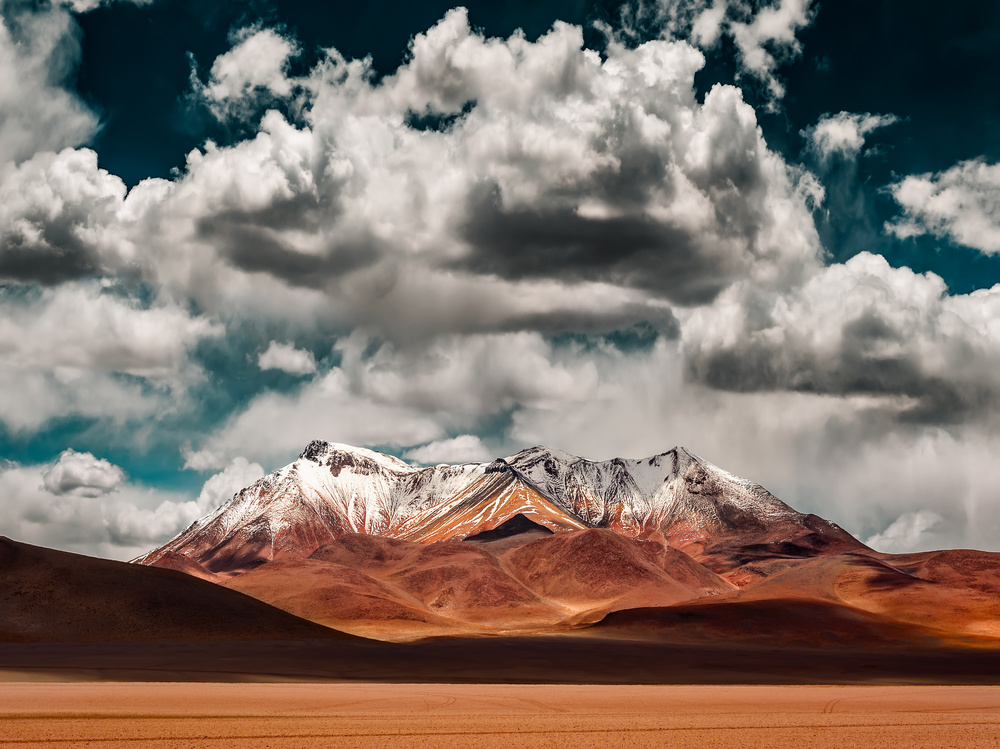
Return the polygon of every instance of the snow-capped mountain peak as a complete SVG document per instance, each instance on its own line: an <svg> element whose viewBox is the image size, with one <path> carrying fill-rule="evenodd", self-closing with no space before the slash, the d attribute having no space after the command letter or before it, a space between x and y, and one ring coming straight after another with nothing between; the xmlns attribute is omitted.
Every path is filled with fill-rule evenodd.
<svg viewBox="0 0 1000 749"><path fill-rule="evenodd" d="M758 485L732 475L680 447L648 458L592 461L539 445L488 463L415 467L395 457L365 448L313 440L294 462L262 478L156 551L136 560L148 564L178 553L216 574L233 574L273 559L306 557L322 544L351 532L420 541L455 540L488 531L520 514L556 532L587 528L607 528L634 538L658 538L683 549L703 549L732 538L780 539L828 537L839 543L858 543L835 525L797 512Z"/></svg>

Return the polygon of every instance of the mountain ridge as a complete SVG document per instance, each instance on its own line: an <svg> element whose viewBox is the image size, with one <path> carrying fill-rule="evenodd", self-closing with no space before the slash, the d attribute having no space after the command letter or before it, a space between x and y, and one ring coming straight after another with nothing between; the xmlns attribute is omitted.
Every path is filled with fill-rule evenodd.
<svg viewBox="0 0 1000 749"><path fill-rule="evenodd" d="M313 441L295 461L252 484L160 548L137 560L151 567L166 567L144 581L202 577L189 583L209 600L212 587L245 594L295 617L349 635L397 643L453 638L571 636L664 642L786 647L889 648L983 648L1000 650L1000 554L957 550L904 555L880 554L819 516L798 512L755 483L730 474L681 447L647 458L591 461L540 446L488 462L422 467L363 448ZM95 631L102 630L78 584L63 592ZM101 572L93 598L113 610ZM19 624L10 620L10 636L42 636ZM193 633L212 626L209 620L191 623ZM230 606L231 597L211 605Z"/></svg>
<svg viewBox="0 0 1000 749"><path fill-rule="evenodd" d="M538 445L487 463L440 464L420 467L372 450L316 440L310 442L295 461L265 476L155 550L135 560L139 563L182 566L181 555L212 575L227 577L273 560L305 558L323 544L351 532L425 542L460 540L492 529L521 514L555 532L605 528L634 539L656 539L697 555L726 549L752 538L756 544L791 544L804 553L865 546L831 522L796 511L757 484L728 473L679 446L647 458L592 461Z"/></svg>

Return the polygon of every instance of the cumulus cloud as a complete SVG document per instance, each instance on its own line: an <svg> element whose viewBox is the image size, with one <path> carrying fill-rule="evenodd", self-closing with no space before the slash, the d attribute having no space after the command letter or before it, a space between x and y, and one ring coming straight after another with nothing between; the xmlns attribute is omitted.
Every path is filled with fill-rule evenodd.
<svg viewBox="0 0 1000 749"><path fill-rule="evenodd" d="M1000 356L994 329L984 326L981 315L969 314L970 298L947 295L944 282L934 274L918 274L907 268L891 268L882 256L862 253L846 262L824 268L805 284L783 294L765 297L749 289L733 289L712 306L694 310L682 325L685 353L691 378L715 388L740 392L787 390L842 396L867 395L883 399L885 409L904 420L941 424L996 417L999 396L994 375ZM1000 286L979 294L977 301L995 305Z"/></svg>
<svg viewBox="0 0 1000 749"><path fill-rule="evenodd" d="M115 2L120 0L69 0L62 3L76 13L85 13L102 6L110 5ZM155 0L126 0L130 3L139 6L151 4Z"/></svg>
<svg viewBox="0 0 1000 749"><path fill-rule="evenodd" d="M717 86L699 104L694 95L694 76L705 59L685 42L653 41L632 50L612 43L606 60L583 46L582 29L560 23L534 43L517 34L506 40L489 39L471 30L464 10L454 10L428 32L414 36L409 61L377 83L366 61L348 61L332 50L321 64L293 84L310 94L301 127L273 111L263 116L257 136L228 147L192 152L183 176L174 182L150 181L133 189L120 210L131 221L127 233L144 254L136 263L148 280L194 298L202 308L244 314L300 314L342 328L361 325L388 333L450 329L509 330L530 326L607 327L609 319L665 321L670 303L693 304L709 300L734 281L752 275L764 283L795 277L820 251L808 207L816 185L804 171L790 167L764 144L754 113L734 87ZM600 292L584 304L588 284Z"/></svg>
<svg viewBox="0 0 1000 749"><path fill-rule="evenodd" d="M910 423L902 425L883 414L886 398L867 395L840 395L784 390L733 392L706 387L689 381L685 357L676 342L661 339L647 351L625 353L614 348L576 354L595 365L599 383L587 399L562 402L555 400L514 411L503 455L534 444L546 444L594 459L651 456L679 444L732 472L758 482L800 511L817 513L836 522L863 540L882 532L902 514L926 508L944 519L914 544L913 549L953 546L997 549L1000 515L994 488L1000 477L1000 467L993 457L1000 446L994 426L973 424L940 426Z"/></svg>
<svg viewBox="0 0 1000 749"><path fill-rule="evenodd" d="M187 437L186 468L215 472L197 498L147 490L124 481L96 497L44 489L56 466L7 466L0 475L0 491L21 498L0 508L0 522L21 538L122 556L145 552L261 473L293 458L313 438L399 448L414 461L489 459L482 437L501 454L540 442L593 458L652 455L677 443L764 484L798 508L828 516L864 538L876 538L908 513L933 512L943 519L931 529L893 531L913 547L934 541L995 547L1000 523L994 493L1000 287L955 297L938 277L891 266L866 252L844 264L827 264L813 217L825 194L816 177L771 150L739 88L721 85L696 96L694 81L707 49L731 37L744 70L780 97L779 64L800 51L796 33L811 20L812 3L794 0L758 5L708 0L661 6L667 37L642 44L612 40L602 55L584 47L582 29L560 23L536 41L486 38L457 9L413 41L406 63L378 80L369 64L329 50L319 65L299 77L289 71L298 46L282 32L257 27L241 32L192 93L256 132L223 148L207 142L172 179L148 179L129 191L85 149L65 149L90 133L48 76L36 132L0 129L0 146L20 155L0 169L0 276L8 283L0 294L0 418L7 429L27 431L65 414L124 421L192 408L184 399L204 375L191 352L209 339L233 332L229 354L245 364L314 375L313 351L333 349L333 367L282 393L250 390L235 414ZM989 252L991 166L972 161L968 176L920 175L893 188L905 212L895 231L953 234ZM839 113L806 132L818 161L856 162L868 136L892 116ZM52 65L53 53L0 44L0 52ZM17 123L19 81L4 90ZM259 108L272 100L296 118ZM79 491L102 492L96 479Z"/></svg>
<svg viewBox="0 0 1000 749"><path fill-rule="evenodd" d="M933 174L911 175L892 185L890 191L903 210L903 216L886 224L886 229L902 239L927 233L992 255L1000 253L1000 164L989 164L981 158L962 162L945 171Z"/></svg>
<svg viewBox="0 0 1000 749"><path fill-rule="evenodd" d="M17 540L88 554L125 560L139 556L165 541L263 475L262 467L239 457L206 481L196 500L179 493L152 490L126 481L122 468L90 454L65 450L53 463L37 465L0 464L0 493L5 499L0 505L0 521L4 534Z"/></svg>
<svg viewBox="0 0 1000 749"><path fill-rule="evenodd" d="M204 317L193 317L177 304L164 303L148 307L113 284L78 282L47 289L13 284L0 289L0 421L13 430L35 429L56 416L78 415L119 420L149 415L185 395L186 387L200 376L200 370L189 361L189 350L199 341L221 334L221 326Z"/></svg>
<svg viewBox="0 0 1000 749"><path fill-rule="evenodd" d="M260 464L250 462L238 455L222 471L212 476L205 482L197 500L198 509L202 514L206 514L230 500L235 494L264 476L264 471Z"/></svg>
<svg viewBox="0 0 1000 749"><path fill-rule="evenodd" d="M777 74L778 67L801 54L802 46L796 34L811 23L815 14L815 0L777 0L773 2L750 3L745 0L658 0L627 4L623 9L626 35L641 37L647 24L660 29L667 37L688 39L694 44L704 49L715 48L725 36L732 40L737 53L737 62L742 73L753 77L764 85L773 104L784 96L785 88Z"/></svg>
<svg viewBox="0 0 1000 749"><path fill-rule="evenodd" d="M427 465L446 463L452 464L490 461L493 457L488 449L476 435L466 434L449 439L436 441L408 451L404 455L404 459Z"/></svg>
<svg viewBox="0 0 1000 749"><path fill-rule="evenodd" d="M824 244L836 258L847 258L861 251L871 251L882 245L884 238L881 229L881 220L877 217L867 180L862 177L862 156L868 157L878 153L877 148L866 148L865 144L871 133L899 121L894 115L842 112L823 115L816 124L799 132L805 140L804 156L821 180L824 190L821 210L817 211L818 226Z"/></svg>
<svg viewBox="0 0 1000 749"><path fill-rule="evenodd" d="M342 363L293 394L264 393L187 457L190 465L218 465L233 455L243 455L269 463L293 457L314 437L351 444L413 446L442 440L446 434L477 424L483 417L516 408L538 407L551 402L567 403L592 397L599 382L593 364L582 358L561 360L539 333L526 333L442 337L428 345L403 349L356 333L336 344Z"/></svg>
<svg viewBox="0 0 1000 749"><path fill-rule="evenodd" d="M604 60L583 48L579 29L559 24L539 41L486 39L470 30L464 12L456 11L413 41L410 61L376 85L366 61L348 61L335 53L298 83L312 98L299 127L270 112L253 140L192 154L184 177L162 190L152 212L176 250L153 272L210 307L245 297L258 309L292 288L295 308L357 333L337 343L341 364L293 393L260 395L187 454L189 466L221 468L237 454L263 462L284 462L316 436L344 442L410 448L415 460L443 457L429 449L509 413L508 449L543 442L596 457L651 454L685 442L720 463L770 481L797 505L831 516L866 537L884 529L893 518L864 514L862 501L833 495L834 485L863 497L864 485L815 468L816 482L797 483L784 461L738 437L767 428L769 442L822 467L832 458L801 446L821 442L874 485L879 475L859 450L885 455L886 465L901 466L905 449L876 450L898 428L917 439L923 430L990 422L996 395L989 373L996 362L996 333L988 318L996 293L951 297L938 277L893 268L871 254L825 268L811 211L824 199L820 183L767 149L752 110L734 87L717 86L698 104L692 81L704 58L687 42L657 41L631 49L612 43ZM868 135L892 116L839 114L823 119L809 135L819 155L856 157ZM753 33L786 39L810 8L775 5ZM652 321L659 335L642 351L619 350L600 334ZM568 345L550 337L569 329L590 334ZM927 488L910 493L930 508ZM948 362L970 361L960 372Z"/></svg>
<svg viewBox="0 0 1000 749"><path fill-rule="evenodd" d="M104 459L99 459L87 452L79 453L69 448L61 453L57 461L42 474L45 489L53 495L71 495L85 497L96 497L117 490L124 480L124 470Z"/></svg>
<svg viewBox="0 0 1000 749"><path fill-rule="evenodd" d="M867 136L876 130L897 123L900 119L894 115L879 115L867 113L849 113L843 111L834 115L826 114L822 116L815 126L810 127L801 133L807 140L809 148L824 162L836 156L846 159L856 158L861 152Z"/></svg>
<svg viewBox="0 0 1000 749"><path fill-rule="evenodd" d="M305 386L300 393L292 395L268 392L255 398L245 410L237 414L221 429L205 438L196 450L188 451L185 465L202 469L221 468L235 455L243 454L274 466L291 461L307 443L316 437L358 445L413 445L443 437L444 430L438 419L417 409L352 393L343 371L335 369Z"/></svg>
<svg viewBox="0 0 1000 749"><path fill-rule="evenodd" d="M652 41L631 50L612 42L605 59L584 47L581 28L558 23L537 41L489 39L471 29L461 8L413 40L409 62L376 84L366 61L347 61L334 51L308 75L284 83L239 63L253 42L291 51L289 40L263 28L242 34L209 83L243 101L251 83L279 96L298 89L309 92L300 127L269 111L255 136L222 149L211 144L189 155L184 173L176 180L146 180L126 194L120 180L102 171L88 150L40 155L5 176L6 211L0 267L9 277L50 283L95 273L128 273L216 315L291 318L338 331L360 325L390 336L416 336L445 331L608 330L644 322L677 333L670 305L704 303L741 278L780 284L800 276L821 252L809 209L816 196L816 180L767 149L752 109L733 86L717 86L698 103L693 79L705 58L685 41ZM235 70L250 70L251 78L235 80Z"/></svg>
<svg viewBox="0 0 1000 749"><path fill-rule="evenodd" d="M64 6L56 4L37 11L26 4L8 4L0 18L0 113L0 165L10 162L19 162L42 150L57 150L85 142L96 132L98 120L75 94L67 90L65 84L80 58L79 29L71 14Z"/></svg>
<svg viewBox="0 0 1000 749"><path fill-rule="evenodd" d="M0 279L41 282L49 284L126 268L132 257L132 248L124 237L121 212L127 190L121 179L98 167L96 153L92 150L67 148L58 153L42 152L17 166L12 163L0 167Z"/></svg>
<svg viewBox="0 0 1000 749"><path fill-rule="evenodd" d="M221 119L248 116L263 102L289 96L296 84L287 76L290 60L300 54L299 45L293 40L274 29L252 26L234 31L229 38L233 48L215 59L212 64L207 83L202 83L193 68L192 73L193 94L207 104L215 116Z"/></svg>
<svg viewBox="0 0 1000 749"><path fill-rule="evenodd" d="M404 457L421 462L484 460L535 444L546 444L594 459L650 456L680 444L738 474L760 482L796 508L831 518L864 540L885 530L896 518L917 506L938 513L944 520L917 543L995 548L1000 516L992 489L1000 474L991 455L1000 447L989 424L932 425L912 419L901 424L899 414L914 407L915 400L886 393L832 393L782 388L737 392L691 382L683 342L660 337L644 350L626 350L594 340L557 344L533 335L453 338L421 353L390 346L372 347L372 340L355 340L344 354L345 367L331 371L326 394L314 383L294 394L261 396L231 423L205 441L219 466L242 449L254 452L254 459L276 466L289 461L314 437L377 445L413 446ZM474 435L482 424L508 412L510 423L492 449L462 453L459 447L482 447L482 439L448 438L446 434Z"/></svg>
<svg viewBox="0 0 1000 749"><path fill-rule="evenodd" d="M866 540L866 544L880 551L888 553L904 553L928 548L928 535L944 520L941 516L931 510L920 510L915 512L908 512L903 514L881 533L874 535Z"/></svg>
<svg viewBox="0 0 1000 749"><path fill-rule="evenodd" d="M315 358L312 352L295 348L293 344L271 341L266 350L260 353L258 357L258 365L262 370L275 369L297 375L306 375L315 373L317 369Z"/></svg>

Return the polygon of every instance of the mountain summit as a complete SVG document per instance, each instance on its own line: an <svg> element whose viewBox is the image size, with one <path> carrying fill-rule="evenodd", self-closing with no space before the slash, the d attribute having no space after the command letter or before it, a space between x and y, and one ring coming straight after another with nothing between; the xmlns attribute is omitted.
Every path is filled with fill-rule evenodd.
<svg viewBox="0 0 1000 749"><path fill-rule="evenodd" d="M682 550L719 571L759 556L801 558L865 547L836 525L813 515L799 513L756 484L730 474L680 447L649 458L591 461L540 446L492 462L416 467L394 457L367 449L316 440L310 443L295 461L252 484L160 548L135 561L146 564L173 568L208 578L231 577L273 560L304 559L326 543L349 534L359 533L426 544L438 541L456 541L490 532L517 518L556 533L605 528L632 539L652 539Z"/></svg>

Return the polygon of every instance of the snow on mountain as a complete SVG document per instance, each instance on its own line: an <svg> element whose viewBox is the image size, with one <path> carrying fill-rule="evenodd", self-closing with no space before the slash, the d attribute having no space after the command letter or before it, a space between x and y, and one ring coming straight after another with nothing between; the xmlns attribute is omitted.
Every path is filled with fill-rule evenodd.
<svg viewBox="0 0 1000 749"><path fill-rule="evenodd" d="M605 527L632 538L658 538L680 548L705 549L728 539L752 538L761 544L804 540L811 546L857 542L832 523L796 512L758 485L731 475L679 447L644 460L620 459L596 462L539 446L493 462L416 467L382 452L313 440L294 462L259 480L160 548L135 561L153 565L181 553L212 574L231 575L273 559L303 558L328 541L353 532L424 542L461 539L491 529L520 514L556 532Z"/></svg>

